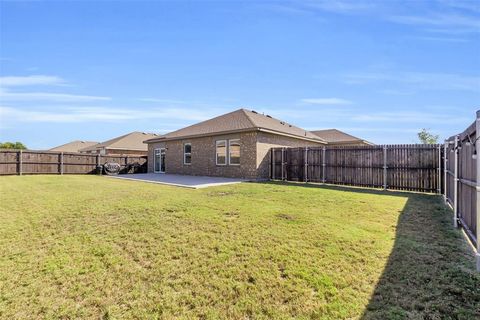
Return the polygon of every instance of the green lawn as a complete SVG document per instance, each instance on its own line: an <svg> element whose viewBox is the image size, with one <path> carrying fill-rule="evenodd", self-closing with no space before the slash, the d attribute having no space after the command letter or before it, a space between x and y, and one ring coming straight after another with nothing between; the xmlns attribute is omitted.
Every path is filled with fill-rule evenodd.
<svg viewBox="0 0 480 320"><path fill-rule="evenodd" d="M474 272L474 259L460 232L451 228L451 214L437 196L356 189L276 184L244 184L194 190L92 176L17 176L0 178L0 318L82 318L107 319L144 318L262 319L472 319L480 316L480 276Z"/></svg>

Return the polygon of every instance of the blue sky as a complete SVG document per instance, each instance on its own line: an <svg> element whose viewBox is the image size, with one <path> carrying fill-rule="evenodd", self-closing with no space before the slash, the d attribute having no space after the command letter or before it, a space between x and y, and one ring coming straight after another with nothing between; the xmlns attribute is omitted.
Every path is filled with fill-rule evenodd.
<svg viewBox="0 0 480 320"><path fill-rule="evenodd" d="M242 107L266 113L307 129L337 128L377 143L416 143L416 132L425 127L444 138L462 130L473 121L475 112L480 106L480 1L343 1L247 2L231 1L197 2L85 1L44 2L2 1L0 7L0 141L21 141L34 149L48 148L73 140L105 140L134 130L163 133Z"/></svg>

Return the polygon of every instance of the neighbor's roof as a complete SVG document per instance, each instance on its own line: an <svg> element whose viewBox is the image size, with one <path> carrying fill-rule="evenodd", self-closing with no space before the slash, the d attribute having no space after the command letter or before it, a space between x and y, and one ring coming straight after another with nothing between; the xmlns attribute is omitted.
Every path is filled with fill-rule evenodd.
<svg viewBox="0 0 480 320"><path fill-rule="evenodd" d="M209 136L230 133L256 130L291 136L302 139L313 140L322 143L326 143L322 139L308 131L267 115L260 114L254 111L244 109L240 109L187 127L166 134L160 137L145 142L152 142L202 136Z"/></svg>
<svg viewBox="0 0 480 320"><path fill-rule="evenodd" d="M77 140L49 149L49 151L70 152L79 152L79 150L85 148L98 144L98 142L90 141L83 141Z"/></svg>
<svg viewBox="0 0 480 320"><path fill-rule="evenodd" d="M80 151L85 152L101 149L103 148L110 149L132 150L139 151L148 151L148 146L142 142L155 137L158 137L158 135L149 133L139 132L132 132L127 134L126 134L98 144L81 149Z"/></svg>
<svg viewBox="0 0 480 320"><path fill-rule="evenodd" d="M311 132L329 143L348 144L352 144L356 143L363 144L373 145L373 143L367 141L351 135L339 130L335 129L328 129L324 130L316 130Z"/></svg>

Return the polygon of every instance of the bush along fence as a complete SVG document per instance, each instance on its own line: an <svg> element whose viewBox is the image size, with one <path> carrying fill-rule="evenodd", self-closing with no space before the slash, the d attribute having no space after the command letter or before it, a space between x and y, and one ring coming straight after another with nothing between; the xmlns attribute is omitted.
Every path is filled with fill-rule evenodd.
<svg viewBox="0 0 480 320"><path fill-rule="evenodd" d="M107 163L117 163L120 167L120 173L142 173L147 171L147 156L130 156L108 155L108 156L78 153L70 153L43 151L21 150L0 150L0 175L44 174L91 174L97 172L97 166L104 165Z"/></svg>
<svg viewBox="0 0 480 320"><path fill-rule="evenodd" d="M444 198L446 203L452 207L454 214L454 227L461 226L467 235L476 247L476 256L477 270L480 271L480 216L479 212L480 206L480 157L477 156L480 149L480 137L477 132L480 132L480 111L477 110L476 119L465 131L446 140L444 145L445 159L445 169L444 173L445 189Z"/></svg>
<svg viewBox="0 0 480 320"><path fill-rule="evenodd" d="M346 147L283 148L272 148L271 153L271 179L276 180L311 182L389 189L438 193L442 193L442 159L443 147L439 145L389 145Z"/></svg>

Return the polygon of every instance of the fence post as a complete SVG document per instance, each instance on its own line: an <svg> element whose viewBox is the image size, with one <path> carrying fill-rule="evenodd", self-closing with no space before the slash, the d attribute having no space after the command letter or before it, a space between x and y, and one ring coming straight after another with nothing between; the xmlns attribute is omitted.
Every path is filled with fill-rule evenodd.
<svg viewBox="0 0 480 320"><path fill-rule="evenodd" d="M60 175L63 175L64 171L64 155L62 151L59 155L59 171Z"/></svg>
<svg viewBox="0 0 480 320"><path fill-rule="evenodd" d="M19 150L17 154L18 162L18 175L22 175L23 171L23 151L21 150Z"/></svg>
<svg viewBox="0 0 480 320"><path fill-rule="evenodd" d="M459 135L455 136L454 145L454 187L453 198L454 220L454 227L457 228L458 226L458 166L458 143L459 137L457 136Z"/></svg>
<svg viewBox="0 0 480 320"><path fill-rule="evenodd" d="M281 179L283 182L284 178L284 149L282 146L281 161Z"/></svg>
<svg viewBox="0 0 480 320"><path fill-rule="evenodd" d="M326 147L323 147L322 152L322 182L325 183L326 183Z"/></svg>
<svg viewBox="0 0 480 320"><path fill-rule="evenodd" d="M442 177L441 170L441 145L439 145L438 148L438 182L437 193L440 194L441 194L441 175Z"/></svg>
<svg viewBox="0 0 480 320"><path fill-rule="evenodd" d="M304 168L304 172L305 178L304 176L305 182L308 182L308 147L305 147L305 151Z"/></svg>
<svg viewBox="0 0 480 320"><path fill-rule="evenodd" d="M448 140L446 139L444 142L444 179L443 184L444 188L444 192L443 196L445 204L447 203L447 164L448 160L447 153L448 149L447 148L448 144Z"/></svg>
<svg viewBox="0 0 480 320"><path fill-rule="evenodd" d="M275 180L275 168L276 170L275 165L275 148L271 148L271 179L274 180Z"/></svg>
<svg viewBox="0 0 480 320"><path fill-rule="evenodd" d="M475 145L476 157L475 161L476 169L476 206L475 210L476 216L476 258L476 267L477 271L480 271L480 211L480 158L478 154L480 150L480 143L479 139L480 135L480 109L476 114L476 124Z"/></svg>
<svg viewBox="0 0 480 320"><path fill-rule="evenodd" d="M386 190L387 190L387 168L388 170L387 163L387 146L384 146L383 149L383 156L384 160L383 170L383 189Z"/></svg>

